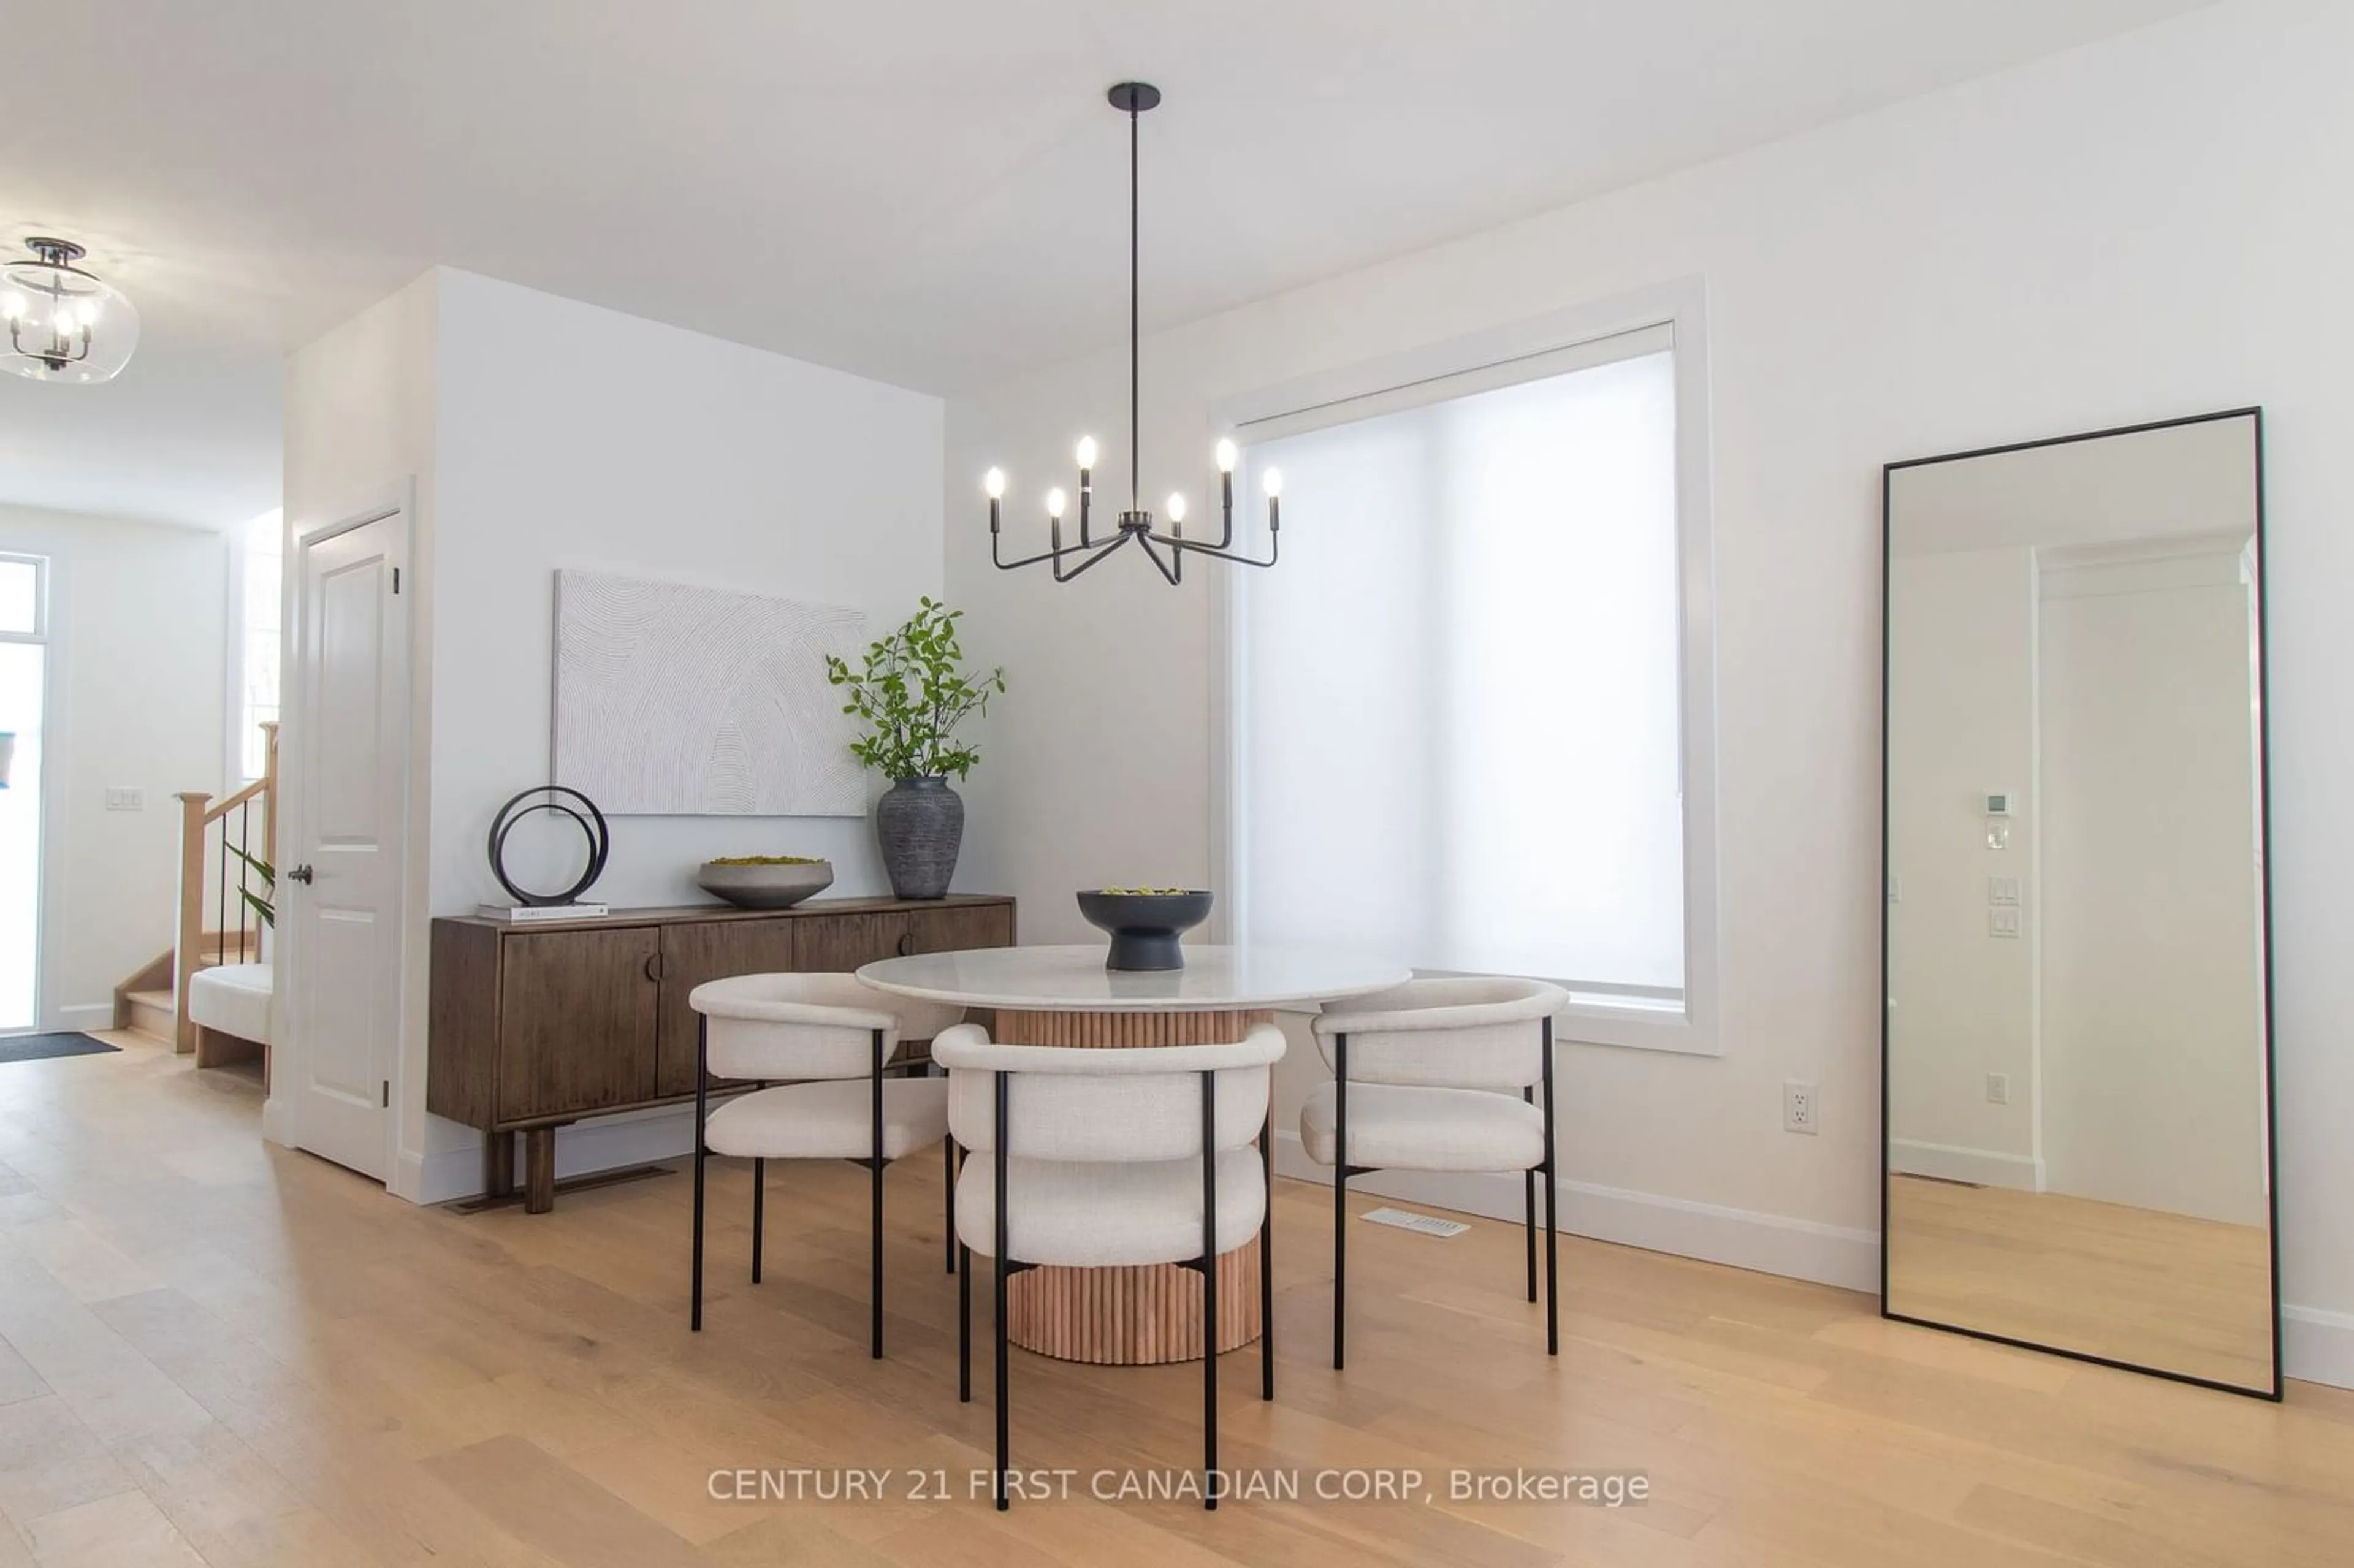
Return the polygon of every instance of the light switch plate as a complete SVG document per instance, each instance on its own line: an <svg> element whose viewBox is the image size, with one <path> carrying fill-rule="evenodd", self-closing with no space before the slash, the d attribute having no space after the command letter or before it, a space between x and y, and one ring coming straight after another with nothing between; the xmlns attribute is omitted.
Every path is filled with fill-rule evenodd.
<svg viewBox="0 0 2354 1568"><path fill-rule="evenodd" d="M2022 935L2020 910L2013 906L1990 908L1988 912L1988 932L1990 937L2007 939L2017 939Z"/></svg>
<svg viewBox="0 0 2354 1568"><path fill-rule="evenodd" d="M109 787L105 789L104 800L105 810L111 811L140 811L144 810L143 789L137 787Z"/></svg>
<svg viewBox="0 0 2354 1568"><path fill-rule="evenodd" d="M1988 1074L1986 1081L1986 1097L1988 1103L1998 1105L2008 1105L2009 1101L2009 1076L2005 1074Z"/></svg>
<svg viewBox="0 0 2354 1568"><path fill-rule="evenodd" d="M2021 880L2015 876L1994 876L1988 878L1988 903L1993 906L2019 906L2021 901Z"/></svg>

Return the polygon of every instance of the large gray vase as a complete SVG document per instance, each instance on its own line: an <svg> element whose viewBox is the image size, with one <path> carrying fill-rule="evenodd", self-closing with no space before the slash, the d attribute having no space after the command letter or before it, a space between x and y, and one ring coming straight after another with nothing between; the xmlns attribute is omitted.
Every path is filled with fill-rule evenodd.
<svg viewBox="0 0 2354 1568"><path fill-rule="evenodd" d="M904 899L938 899L947 894L959 855L964 820L964 803L942 776L898 779L878 801L875 816L879 847L895 895Z"/></svg>

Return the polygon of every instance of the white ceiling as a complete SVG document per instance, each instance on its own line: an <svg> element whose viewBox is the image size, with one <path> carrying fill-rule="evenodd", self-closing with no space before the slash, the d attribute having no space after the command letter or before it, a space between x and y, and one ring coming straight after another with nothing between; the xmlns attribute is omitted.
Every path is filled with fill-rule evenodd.
<svg viewBox="0 0 2354 1568"><path fill-rule="evenodd" d="M167 344L247 359L295 347L436 263L451 264L932 391L966 388L1116 341L1125 328L1126 128L1100 97L1111 80L1140 75L1169 96L1144 122L1146 327L1176 323L2180 12L2206 0L674 0L663 6L609 0L84 0L11 9L7 114L0 122L0 224L77 237L143 310L149 341L121 382L94 395L125 399Z"/></svg>

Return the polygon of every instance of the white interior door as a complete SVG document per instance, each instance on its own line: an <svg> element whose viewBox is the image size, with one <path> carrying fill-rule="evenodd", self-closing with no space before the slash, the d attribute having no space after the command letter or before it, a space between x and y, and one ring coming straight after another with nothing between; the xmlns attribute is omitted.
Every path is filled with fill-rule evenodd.
<svg viewBox="0 0 2354 1568"><path fill-rule="evenodd" d="M399 1047L406 758L408 739L408 615L399 583L408 541L408 514L396 510L298 542L295 705L289 725L301 768L289 839L281 845L281 919L289 922L287 994L293 1143L340 1164L385 1181L392 1164L390 1084Z"/></svg>

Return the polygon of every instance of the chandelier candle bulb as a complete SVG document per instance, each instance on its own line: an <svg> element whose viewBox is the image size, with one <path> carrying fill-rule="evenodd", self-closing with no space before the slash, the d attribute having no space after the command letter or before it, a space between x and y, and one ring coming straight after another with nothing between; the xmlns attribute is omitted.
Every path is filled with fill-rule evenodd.
<svg viewBox="0 0 2354 1568"><path fill-rule="evenodd" d="M1214 461L1221 473L1230 476L1237 460L1238 450L1234 441L1229 439L1222 439L1216 444L1214 450Z"/></svg>
<svg viewBox="0 0 2354 1568"><path fill-rule="evenodd" d="M1066 492L1058 487L1050 490L1047 494L1045 504L1050 520L1058 522L1063 516L1066 508L1067 499Z"/></svg>

